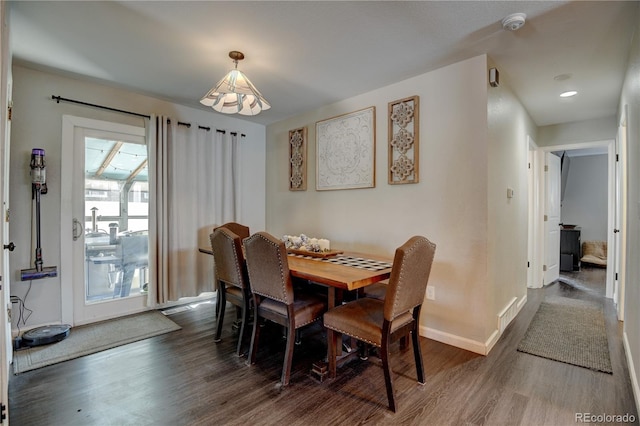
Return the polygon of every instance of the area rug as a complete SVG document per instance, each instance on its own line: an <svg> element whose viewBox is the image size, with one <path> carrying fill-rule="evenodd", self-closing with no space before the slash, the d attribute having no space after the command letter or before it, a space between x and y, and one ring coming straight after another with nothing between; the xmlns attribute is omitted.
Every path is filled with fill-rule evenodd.
<svg viewBox="0 0 640 426"><path fill-rule="evenodd" d="M15 351L13 363L15 373L17 374L91 354L180 329L178 325L157 310L71 328L68 338L56 343Z"/></svg>
<svg viewBox="0 0 640 426"><path fill-rule="evenodd" d="M594 303L563 297L546 298L541 304L522 340L517 347L518 351L582 367L601 372L612 374L612 369L609 352L603 312L601 307Z"/></svg>

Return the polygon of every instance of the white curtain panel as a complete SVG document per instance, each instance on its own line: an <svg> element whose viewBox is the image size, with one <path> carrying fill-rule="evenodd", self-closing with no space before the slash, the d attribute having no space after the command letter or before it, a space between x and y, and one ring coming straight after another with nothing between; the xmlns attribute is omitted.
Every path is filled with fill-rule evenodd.
<svg viewBox="0 0 640 426"><path fill-rule="evenodd" d="M179 125L173 120L168 125L166 117L158 116L150 119L150 133L149 147L150 169L150 266L150 285L149 304L162 303L199 295L203 292L213 290L213 265L211 256L198 252L199 247L210 248L209 235L214 227L223 223L236 220L237 168L237 157L234 137L230 134L200 129L196 124L189 127Z"/></svg>
<svg viewBox="0 0 640 426"><path fill-rule="evenodd" d="M232 221L237 221L236 203L237 173L237 157L236 136L227 133L216 132L214 145L215 149L214 157L222 160L216 163L216 167L213 171L215 192L219 197L215 203L215 216L218 220L217 224L220 225Z"/></svg>

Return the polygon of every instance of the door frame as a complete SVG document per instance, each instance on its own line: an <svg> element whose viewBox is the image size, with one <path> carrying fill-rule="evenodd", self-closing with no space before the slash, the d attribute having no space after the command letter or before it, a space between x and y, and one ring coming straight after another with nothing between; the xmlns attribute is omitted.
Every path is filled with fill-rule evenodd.
<svg viewBox="0 0 640 426"><path fill-rule="evenodd" d="M541 288L543 284L542 267L543 261L540 261L543 251L539 246L539 242L536 236L542 223L537 219L542 216L541 207L539 200L539 184L540 180L538 164L540 156L537 145L530 135L527 135L527 150L528 154L527 165L528 187L528 210L529 214L528 225L528 251L527 288Z"/></svg>
<svg viewBox="0 0 640 426"><path fill-rule="evenodd" d="M540 147L538 151L540 155L536 158L544 157L544 153L555 151L568 151L577 149L600 148L606 147L608 158L608 182L607 186L608 190L607 198L608 202L607 237L607 243L608 247L613 247L614 241L613 231L615 224L615 164L616 160L615 143L614 139L566 144L551 146ZM539 193L539 200L545 200L546 192L543 173L544 169L544 162L538 162L537 169L542 180L538 183ZM613 294L613 280L614 276L613 267L608 267L606 277L606 288L605 297L612 298ZM536 243L544 252L545 242L545 233L540 229L536 234ZM615 265L615 260L610 258L607 265ZM627 248L622 246L620 251L624 252ZM544 262L544 254L538 261ZM542 268L542 262L535 267ZM620 164L623 168L625 164ZM626 196L622 194L623 199Z"/></svg>
<svg viewBox="0 0 640 426"><path fill-rule="evenodd" d="M12 73L11 69L12 59L10 51L8 16L8 7L4 1L0 5L0 106L1 110L0 115L0 203L2 203L0 233L0 239L3 245L8 243L10 239L8 222L9 218L9 179L10 175L9 164L10 140L10 110L12 95ZM0 258L0 299L1 303L0 312L0 369L0 402L4 407L4 412L8 423L9 415L8 385L9 377L9 366L12 361L13 353L11 323L8 312L12 306L10 300L11 277L10 275L7 249L3 249Z"/></svg>
<svg viewBox="0 0 640 426"><path fill-rule="evenodd" d="M627 214L627 199L626 195L627 191L627 148L628 144L627 105L625 105L622 111L622 116L619 124L617 136L615 143L616 155L617 160L615 164L614 174L616 197L614 227L618 230L617 235L614 239L615 248L614 252L616 256L613 263L614 269L611 273L613 277L613 284L612 295L619 321L624 321L624 303L626 268Z"/></svg>
<svg viewBox="0 0 640 426"><path fill-rule="evenodd" d="M138 134L142 129L141 136L145 135L146 131L140 127L68 115L63 115L61 153L67 160L63 160L60 177L61 185L61 220L60 229L61 253L74 253L74 247L73 232L74 205L73 200L73 167L65 167L64 162L75 163L73 156L76 128L103 130L113 133ZM75 271L74 256L61 256L60 274L61 286L61 310L62 322L73 326L112 318L144 311L148 309L147 297L143 296L138 297L139 301L135 306L128 306L126 312L116 309L98 309L95 316L89 319L78 321L75 314L74 293L76 286L74 282ZM71 155L71 160L67 159Z"/></svg>

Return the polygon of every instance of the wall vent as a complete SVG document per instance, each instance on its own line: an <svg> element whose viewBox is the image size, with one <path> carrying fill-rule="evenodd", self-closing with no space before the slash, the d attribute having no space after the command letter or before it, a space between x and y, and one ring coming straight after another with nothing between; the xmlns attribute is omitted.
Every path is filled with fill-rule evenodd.
<svg viewBox="0 0 640 426"><path fill-rule="evenodd" d="M515 317L518 311L516 302L518 297L513 297L503 310L498 314L498 322L499 334L502 335L504 331L510 323Z"/></svg>

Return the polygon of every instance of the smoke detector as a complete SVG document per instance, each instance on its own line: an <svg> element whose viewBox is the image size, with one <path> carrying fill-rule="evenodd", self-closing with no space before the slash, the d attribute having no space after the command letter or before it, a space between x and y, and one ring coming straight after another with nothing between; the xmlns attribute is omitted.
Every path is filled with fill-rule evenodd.
<svg viewBox="0 0 640 426"><path fill-rule="evenodd" d="M515 13L505 17L502 21L502 25L505 30L512 31L516 31L522 27L525 23L526 19L526 13Z"/></svg>

